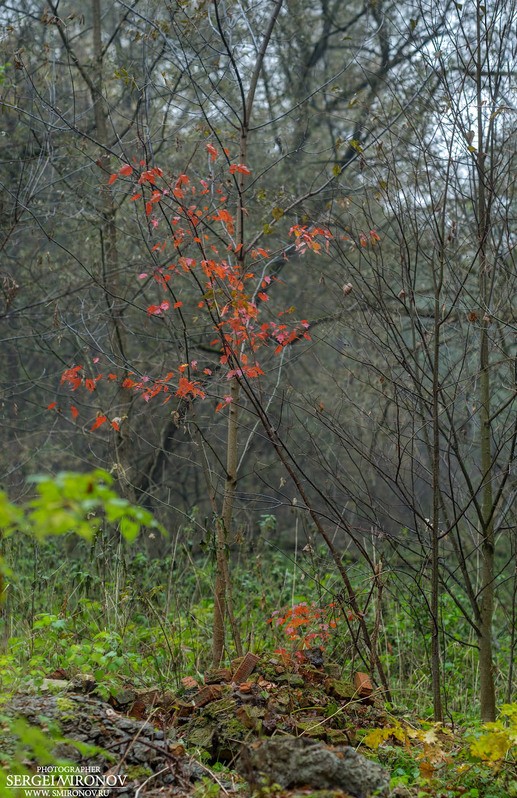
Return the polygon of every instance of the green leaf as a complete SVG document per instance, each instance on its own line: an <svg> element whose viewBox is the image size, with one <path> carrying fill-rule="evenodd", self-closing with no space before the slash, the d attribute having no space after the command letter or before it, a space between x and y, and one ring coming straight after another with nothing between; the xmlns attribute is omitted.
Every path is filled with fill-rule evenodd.
<svg viewBox="0 0 517 798"><path fill-rule="evenodd" d="M140 525L136 522L127 517L121 519L119 528L122 535L125 539L131 542L135 540L140 530Z"/></svg>

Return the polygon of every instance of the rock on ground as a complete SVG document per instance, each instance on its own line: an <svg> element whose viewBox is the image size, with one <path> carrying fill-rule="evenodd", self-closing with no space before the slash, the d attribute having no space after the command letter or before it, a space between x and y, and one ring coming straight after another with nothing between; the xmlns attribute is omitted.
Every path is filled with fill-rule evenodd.
<svg viewBox="0 0 517 798"><path fill-rule="evenodd" d="M302 737L283 736L261 741L243 749L237 767L240 773L252 787L256 786L277 784L284 788L307 786L316 789L340 789L357 798L367 798L374 795L387 796L389 789L389 774L382 767L356 752L353 748L346 746L330 747L317 741Z"/></svg>

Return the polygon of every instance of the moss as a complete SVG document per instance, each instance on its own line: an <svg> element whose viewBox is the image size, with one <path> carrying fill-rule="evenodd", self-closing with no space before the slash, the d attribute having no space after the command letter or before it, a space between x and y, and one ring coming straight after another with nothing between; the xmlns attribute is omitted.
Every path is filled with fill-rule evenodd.
<svg viewBox="0 0 517 798"><path fill-rule="evenodd" d="M57 717L62 721L69 721L75 719L77 715L77 705L71 700L63 696L57 696L55 702Z"/></svg>
<svg viewBox="0 0 517 798"><path fill-rule="evenodd" d="M139 781L147 778L152 775L152 770L148 766L142 765L135 765L131 766L124 766L124 773L127 777L127 781L131 782L134 781Z"/></svg>
<svg viewBox="0 0 517 798"><path fill-rule="evenodd" d="M276 677L277 683L282 684L286 684L292 687L303 687L305 683L303 678L299 674L287 672Z"/></svg>
<svg viewBox="0 0 517 798"><path fill-rule="evenodd" d="M212 702L205 707L203 711L208 716L215 717L223 713L228 713L233 714L235 711L235 701L230 695L221 699Z"/></svg>
<svg viewBox="0 0 517 798"><path fill-rule="evenodd" d="M327 729L325 728L324 719L314 717L304 720L297 719L296 724L298 733L302 733L305 737L309 737L315 739L325 740L327 737Z"/></svg>
<svg viewBox="0 0 517 798"><path fill-rule="evenodd" d="M184 736L189 746L198 747L210 751L212 747L213 736L215 729L215 724L207 724L203 725L199 724L188 730Z"/></svg>
<svg viewBox="0 0 517 798"><path fill-rule="evenodd" d="M344 680L336 679L328 679L325 684L325 687L328 694L332 695L341 700L351 700L357 698L357 691L353 684Z"/></svg>

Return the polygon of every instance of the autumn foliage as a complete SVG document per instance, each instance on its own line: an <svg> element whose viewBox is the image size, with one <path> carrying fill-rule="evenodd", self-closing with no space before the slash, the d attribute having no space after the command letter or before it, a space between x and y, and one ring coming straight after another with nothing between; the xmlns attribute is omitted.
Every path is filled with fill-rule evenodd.
<svg viewBox="0 0 517 798"><path fill-rule="evenodd" d="M268 621L273 626L282 629L288 640L294 642L296 646L304 649L317 645L323 648L330 638L333 631L337 626L338 611L334 602L320 608L314 603L300 602L282 611L276 611Z"/></svg>
<svg viewBox="0 0 517 798"><path fill-rule="evenodd" d="M219 353L217 371L227 379L252 380L264 374L259 357L260 350L270 348L277 354L300 339L310 339L307 319L292 322L287 311L269 312L266 319L261 311L277 278L266 272L272 252L256 244L247 251L236 236L237 220L228 207L228 197L220 181L213 177L213 164L222 155L212 143L208 143L209 174L206 179L193 180L186 174L168 175L159 167L148 168L142 161L138 167L126 163L108 179L109 186L121 184L131 203L139 203L141 212L152 238L151 253L157 253L168 262L141 272L137 277L146 286L154 282L163 295L162 299L142 309L149 319L184 312L182 294L188 285L190 298L193 285L198 293L197 308L206 315L213 334L207 343ZM143 374L130 371L90 374L92 367L100 361L96 357L92 364L73 364L62 373L61 382L74 392L80 389L93 394L102 380L117 384L120 388L138 393L146 403L158 396L164 404L174 397L187 401L207 396L215 362L201 365L195 360L176 364L164 375ZM317 253L328 250L331 234L327 228L295 225L289 230L297 251L302 254L308 250ZM252 173L244 163L232 163L226 149L222 154L225 160L226 180L236 181ZM106 423L118 431L121 419L112 419L100 411L89 428L94 431ZM219 412L233 401L229 395L223 395L215 408ZM74 421L80 413L73 404L69 409ZM54 401L48 408L61 410ZM184 325L188 323L184 316L179 321Z"/></svg>

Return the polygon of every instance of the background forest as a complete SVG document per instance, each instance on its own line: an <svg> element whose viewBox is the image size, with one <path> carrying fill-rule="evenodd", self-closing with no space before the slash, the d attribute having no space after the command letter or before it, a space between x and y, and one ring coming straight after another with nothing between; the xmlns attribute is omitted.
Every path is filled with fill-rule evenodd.
<svg viewBox="0 0 517 798"><path fill-rule="evenodd" d="M442 720L474 714L494 722L497 705L514 700L516 632L517 352L515 0L450 2L419 0L288 0L63 1L1 0L0 372L1 484L14 505L25 508L35 495L30 476L105 470L119 496L153 514L165 533L149 527L147 514L121 530L107 518L86 541L73 533L43 541L17 532L4 541L3 662L11 683L61 667L94 672L109 687L120 676L145 684L178 680L248 651L289 645L286 616L305 601L311 608L296 646L322 645L344 667L369 672L391 702ZM83 490L79 479L59 495L66 502Z"/></svg>

